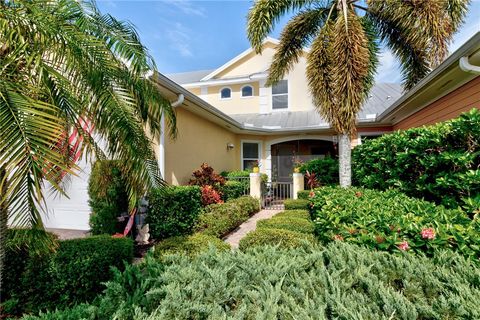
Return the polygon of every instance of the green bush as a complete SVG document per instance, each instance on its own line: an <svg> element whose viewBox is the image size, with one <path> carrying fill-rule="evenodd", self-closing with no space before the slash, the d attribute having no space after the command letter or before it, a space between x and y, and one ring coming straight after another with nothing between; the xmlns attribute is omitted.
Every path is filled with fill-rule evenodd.
<svg viewBox="0 0 480 320"><path fill-rule="evenodd" d="M195 230L204 234L220 238L237 228L240 224L246 221L251 215L260 210L259 202L258 200L248 196L244 196L233 200L230 200L222 204L216 204L208 206L204 209L204 211L200 216L197 224Z"/></svg>
<svg viewBox="0 0 480 320"><path fill-rule="evenodd" d="M462 205L465 198L473 198L480 195L480 129L480 112L477 108L456 119L431 126L400 131L385 135L376 139L367 141L354 149L352 154L354 183L363 187L383 190L394 187L410 196L417 197L453 208Z"/></svg>
<svg viewBox="0 0 480 320"><path fill-rule="evenodd" d="M310 201L305 199L288 199L284 200L284 206L285 210L305 210L309 209Z"/></svg>
<svg viewBox="0 0 480 320"><path fill-rule="evenodd" d="M294 248L302 246L305 242L309 242L314 243L315 239L313 235L282 229L260 228L256 230L249 232L245 237L240 240L239 247L240 251L245 251L249 248L267 245L277 245L283 248Z"/></svg>
<svg viewBox="0 0 480 320"><path fill-rule="evenodd" d="M194 234L189 236L181 236L169 238L163 241L156 245L154 253L155 257L159 258L165 255L170 254L185 254L191 256L195 256L204 251L209 249L210 246L214 246L218 250L230 250L230 246L223 241L215 237L199 233Z"/></svg>
<svg viewBox="0 0 480 320"><path fill-rule="evenodd" d="M126 189L126 184L119 167L119 162L114 160L95 161L89 180L88 190L89 198L89 202L92 212L90 218L91 233L95 235L100 234L112 234L123 231L122 227L118 222L117 217L128 211L128 195Z"/></svg>
<svg viewBox="0 0 480 320"><path fill-rule="evenodd" d="M338 160L330 157L323 158L313 159L301 165L300 170L304 174L308 172L315 173L316 178L320 185L335 185L339 183L339 165Z"/></svg>
<svg viewBox="0 0 480 320"><path fill-rule="evenodd" d="M229 200L238 198L244 195L246 189L245 184L239 181L231 180L232 181L227 181L220 189L224 201L228 201Z"/></svg>
<svg viewBox="0 0 480 320"><path fill-rule="evenodd" d="M480 306L477 301L480 294L480 268L470 261L450 252L442 252L433 259L409 255L393 255L342 243L333 243L324 248L313 246L305 246L288 250L271 247L262 247L242 253L206 251L193 260L183 256L172 256L167 262L148 259L144 264L128 266L123 274L117 272L114 280L107 284L107 289L94 305L81 305L69 310L41 316L43 320L70 319L303 319L480 319ZM39 319L27 316L26 320Z"/></svg>
<svg viewBox="0 0 480 320"><path fill-rule="evenodd" d="M296 218L305 219L311 221L310 219L310 215L309 211L305 210L288 210L280 212L274 216L272 217L275 218L281 218L285 217L292 218Z"/></svg>
<svg viewBox="0 0 480 320"><path fill-rule="evenodd" d="M175 236L190 234L197 221L202 208L201 193L201 188L198 186L172 186L153 190L149 196L149 211L145 222L149 224L151 236L155 239L163 239Z"/></svg>
<svg viewBox="0 0 480 320"><path fill-rule="evenodd" d="M298 199L302 199L307 200L309 199L309 196L311 192L311 190L301 190L297 192Z"/></svg>
<svg viewBox="0 0 480 320"><path fill-rule="evenodd" d="M257 222L257 229L279 229L288 230L300 233L309 234L314 234L314 225L311 221L304 219L300 218L288 217L273 217L275 218L265 220L261 220Z"/></svg>
<svg viewBox="0 0 480 320"><path fill-rule="evenodd" d="M480 258L480 219L471 220L461 210L450 210L422 200L411 198L397 191L390 190L385 192L365 189L323 187L315 190L315 195L311 200L313 204L312 213L316 227L316 235L324 244L334 240L341 240L364 245L381 250L394 251L405 249L415 252L423 252L431 256L436 249L446 249L458 251L462 255L476 259Z"/></svg>
<svg viewBox="0 0 480 320"><path fill-rule="evenodd" d="M56 252L48 252L36 253L30 251L30 247L22 246L10 246L6 253L6 270L14 270L15 275L11 281L15 281L14 285L7 279L6 296L9 301L5 304L10 309L5 312L19 314L26 312L36 312L40 310L46 310L61 309L78 303L91 301L105 288L104 283L112 278L111 267L124 269L124 262L130 262L133 257L133 241L128 238L114 238L104 235L79 239L59 241Z"/></svg>

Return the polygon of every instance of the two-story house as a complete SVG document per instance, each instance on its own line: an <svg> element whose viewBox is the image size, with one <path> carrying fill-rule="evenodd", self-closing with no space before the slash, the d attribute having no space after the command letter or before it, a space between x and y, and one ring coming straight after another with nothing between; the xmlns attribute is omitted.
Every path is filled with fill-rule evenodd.
<svg viewBox="0 0 480 320"><path fill-rule="evenodd" d="M282 81L271 87L265 85L269 69L278 41L269 37L265 42L262 54L257 54L250 48L216 69L166 75L171 79L215 108L235 121L236 125L222 126L230 133L214 135L201 135L198 123L183 124L189 116L188 108L179 109L179 138L177 142L167 141L167 150L173 150L165 155L165 179L171 183L184 183L193 169L199 166L201 161L208 161L217 171L249 168L255 160L261 163L260 170L276 181L290 181L292 172L293 160L298 159L304 161L317 157L332 156L336 154L336 136L329 126L319 115L313 106L306 79L306 60L303 56ZM363 135L380 134L392 129L375 125L376 117L401 96L401 85L382 83L374 87L358 118L358 130L360 137ZM193 144L189 140L190 130L200 149L190 153L197 155L192 159L183 156L180 161L176 145ZM222 136L225 141L218 141ZM353 143L358 143L356 136Z"/></svg>

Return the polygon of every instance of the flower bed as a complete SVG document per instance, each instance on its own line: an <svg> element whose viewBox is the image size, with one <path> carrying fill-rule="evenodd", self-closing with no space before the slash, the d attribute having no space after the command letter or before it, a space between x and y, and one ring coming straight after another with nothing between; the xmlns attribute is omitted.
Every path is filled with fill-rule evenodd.
<svg viewBox="0 0 480 320"><path fill-rule="evenodd" d="M446 249L458 251L463 255L478 259L480 255L480 221L468 218L465 213L459 210L449 210L425 201L411 198L397 191L388 191L384 192L365 189L349 189L327 187L315 189L315 195L309 199L312 201L312 214L316 227L316 235L321 242L326 243L337 240L360 244L381 250L392 251L406 251L423 252L431 256L436 249Z"/></svg>

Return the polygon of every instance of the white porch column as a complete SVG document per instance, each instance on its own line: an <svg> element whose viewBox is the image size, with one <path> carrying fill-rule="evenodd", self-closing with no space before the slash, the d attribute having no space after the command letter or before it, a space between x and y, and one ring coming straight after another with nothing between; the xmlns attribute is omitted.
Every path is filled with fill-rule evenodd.
<svg viewBox="0 0 480 320"><path fill-rule="evenodd" d="M165 178L165 128L165 118L163 114L162 113L161 120L161 126L160 130L161 130L160 134L159 149L159 156L158 163L161 175L164 180Z"/></svg>
<svg viewBox="0 0 480 320"><path fill-rule="evenodd" d="M301 173L293 173L293 199L298 199L298 192L304 190L304 175Z"/></svg>
<svg viewBox="0 0 480 320"><path fill-rule="evenodd" d="M259 199L261 198L261 173L250 173L250 196Z"/></svg>

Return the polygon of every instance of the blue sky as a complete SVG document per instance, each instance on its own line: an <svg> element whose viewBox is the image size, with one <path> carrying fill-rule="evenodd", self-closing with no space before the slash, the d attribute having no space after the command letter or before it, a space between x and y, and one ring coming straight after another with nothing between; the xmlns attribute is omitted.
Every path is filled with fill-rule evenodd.
<svg viewBox="0 0 480 320"><path fill-rule="evenodd" d="M207 1L203 0L166 0L148 1L126 0L97 0L98 5L103 13L109 13L122 20L128 20L136 26L143 43L148 47L156 62L160 72L169 73L208 69L213 69L222 65L250 46L246 37L246 15L253 2L238 0ZM480 0L474 0L471 5L469 14L463 27L455 37L450 49L451 52L455 50L476 32L480 31ZM377 80L383 82L399 82L401 78L397 63L391 53L385 50L380 58L381 64L378 71ZM278 24L271 36L278 37L282 27L288 21L288 17L284 17Z"/></svg>

